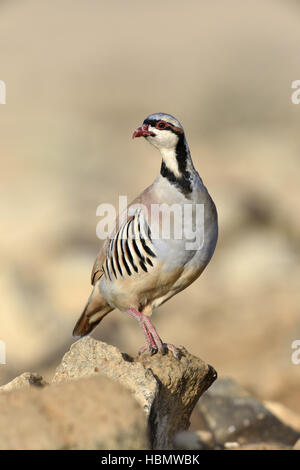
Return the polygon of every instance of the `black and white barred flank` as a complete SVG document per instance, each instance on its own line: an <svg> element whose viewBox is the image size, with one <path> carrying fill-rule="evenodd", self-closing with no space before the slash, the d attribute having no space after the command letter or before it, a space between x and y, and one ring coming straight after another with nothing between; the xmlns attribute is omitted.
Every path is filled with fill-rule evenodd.
<svg viewBox="0 0 300 470"><path fill-rule="evenodd" d="M156 256L155 250L152 241L150 228L145 220L141 211L137 211L132 218L122 225L116 235L111 239L105 261L102 267L106 279L112 281L115 279L123 278L127 275L130 276L135 273L146 272L153 267Z"/></svg>

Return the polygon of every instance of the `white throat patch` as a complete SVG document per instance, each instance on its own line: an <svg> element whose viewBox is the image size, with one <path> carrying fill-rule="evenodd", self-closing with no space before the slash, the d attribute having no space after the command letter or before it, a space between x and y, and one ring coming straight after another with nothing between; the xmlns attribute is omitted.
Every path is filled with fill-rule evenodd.
<svg viewBox="0 0 300 470"><path fill-rule="evenodd" d="M169 169L176 177L180 177L176 155L176 148L178 141L178 136L170 130L158 130L150 125L148 129L156 134L155 137L150 136L146 138L149 142L159 150L166 165Z"/></svg>
<svg viewBox="0 0 300 470"><path fill-rule="evenodd" d="M178 164L176 157L176 153L174 148L162 148L164 149L160 149L162 156L167 168L177 177L181 176L179 171Z"/></svg>

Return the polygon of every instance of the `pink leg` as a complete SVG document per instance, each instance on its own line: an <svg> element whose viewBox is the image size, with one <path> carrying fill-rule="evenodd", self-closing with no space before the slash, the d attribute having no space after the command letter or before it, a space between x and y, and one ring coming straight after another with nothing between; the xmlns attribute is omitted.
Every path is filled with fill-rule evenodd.
<svg viewBox="0 0 300 470"><path fill-rule="evenodd" d="M158 349L162 351L163 349L163 343L156 329L152 323L149 317L145 316L144 317L144 322L148 331L150 332L153 338Z"/></svg>
<svg viewBox="0 0 300 470"><path fill-rule="evenodd" d="M146 339L147 345L141 348L139 352L140 354L146 350L148 349L151 355L152 354L157 350L157 348L156 344L151 334L146 327L144 320L145 316L142 313L135 309L130 309L126 312L128 313L136 319L139 323L142 329Z"/></svg>
<svg viewBox="0 0 300 470"><path fill-rule="evenodd" d="M164 355L169 349L177 359L179 355L178 349L174 345L166 343L163 343L156 329L148 316L144 315L143 313L131 308L127 312L137 320L142 328L147 342L147 346L141 348L140 353L147 349L150 351L150 354L153 354L159 350Z"/></svg>
<svg viewBox="0 0 300 470"><path fill-rule="evenodd" d="M150 347L151 350L155 350L156 348L156 344L152 335L147 329L145 323L143 322L142 321L141 326L142 328L148 345L148 349Z"/></svg>
<svg viewBox="0 0 300 470"><path fill-rule="evenodd" d="M158 348L163 354L167 352L167 350L170 350L177 359L179 357L179 353L178 349L175 345L168 343L163 343L157 332L156 328L154 326L149 317L145 317L145 322L155 341Z"/></svg>

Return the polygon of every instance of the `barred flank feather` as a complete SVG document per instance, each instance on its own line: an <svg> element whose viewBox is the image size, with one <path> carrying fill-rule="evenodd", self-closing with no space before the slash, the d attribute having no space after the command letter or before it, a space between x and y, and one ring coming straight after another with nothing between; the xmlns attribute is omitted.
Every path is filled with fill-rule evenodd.
<svg viewBox="0 0 300 470"><path fill-rule="evenodd" d="M134 216L121 226L120 230L116 233L115 237L111 239L108 250L107 255L102 267L106 280L111 281L115 279L123 278L142 271L148 272L149 266L153 267L156 258L155 249L151 239L151 232L149 227L142 215L141 211L137 211Z"/></svg>

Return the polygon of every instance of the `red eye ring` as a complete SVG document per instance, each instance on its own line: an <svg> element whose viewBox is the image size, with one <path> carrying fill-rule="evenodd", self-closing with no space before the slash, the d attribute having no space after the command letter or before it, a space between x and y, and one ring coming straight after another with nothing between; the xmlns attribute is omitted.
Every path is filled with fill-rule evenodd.
<svg viewBox="0 0 300 470"><path fill-rule="evenodd" d="M161 130L166 128L167 127L167 123L163 122L165 121L160 121L156 124L156 128L161 129Z"/></svg>

